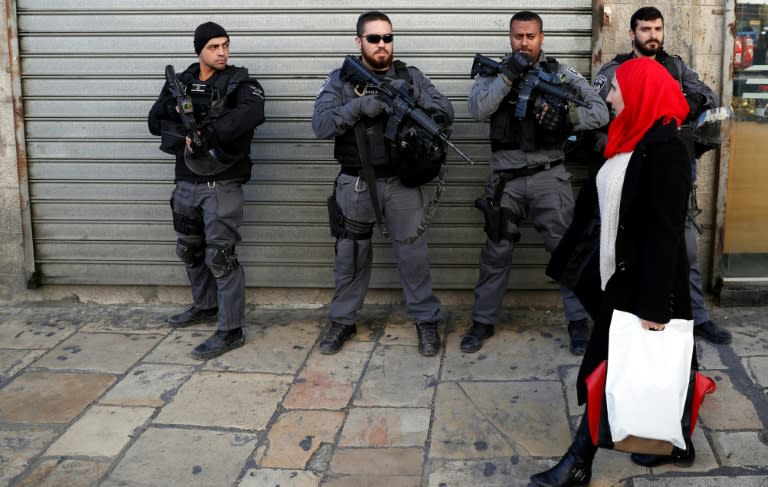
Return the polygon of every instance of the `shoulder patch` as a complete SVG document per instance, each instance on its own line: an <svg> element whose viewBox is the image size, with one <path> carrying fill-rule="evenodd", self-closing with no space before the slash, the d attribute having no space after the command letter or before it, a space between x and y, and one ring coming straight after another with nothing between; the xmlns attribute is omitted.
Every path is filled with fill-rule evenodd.
<svg viewBox="0 0 768 487"><path fill-rule="evenodd" d="M571 66L567 66L566 70L574 75L578 77L583 77L576 69Z"/></svg>
<svg viewBox="0 0 768 487"><path fill-rule="evenodd" d="M597 91L601 90L606 83L607 82L607 78L604 74L601 74L597 75L593 82L593 86Z"/></svg>
<svg viewBox="0 0 768 487"><path fill-rule="evenodd" d="M257 84L253 82L250 86L250 94L264 100L265 97L264 92L261 87Z"/></svg>
<svg viewBox="0 0 768 487"><path fill-rule="evenodd" d="M322 82L320 87L316 95L316 98L320 96L320 95L323 91L327 85L330 81L330 76L327 76Z"/></svg>

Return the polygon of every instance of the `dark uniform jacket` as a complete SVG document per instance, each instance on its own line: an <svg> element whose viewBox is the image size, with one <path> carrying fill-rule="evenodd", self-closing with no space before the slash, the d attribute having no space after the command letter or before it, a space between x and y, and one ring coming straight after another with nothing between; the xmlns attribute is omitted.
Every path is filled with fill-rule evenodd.
<svg viewBox="0 0 768 487"><path fill-rule="evenodd" d="M367 85L365 90L356 92L357 87L352 83L342 79L341 69L336 69L325 79L315 101L312 119L312 127L316 137L325 139L335 137L336 145L343 144L344 148L335 147L334 155L342 165L359 165L359 157L354 139L354 126L359 117L345 109L345 105L357 97L368 94L375 94ZM452 124L454 116L453 107L449 99L439 92L428 77L416 67L401 65L407 69L407 73L399 73L396 69L400 63L395 60L385 75L376 75L389 80L403 79L414 89L412 95L420 107L435 118L440 118L447 124Z"/></svg>
<svg viewBox="0 0 768 487"><path fill-rule="evenodd" d="M700 79L698 74L685 63L679 56L671 55L663 50L656 55L655 59L665 67L675 79L679 82L691 109L691 117L695 118L704 110L719 106L718 96ZM593 86L598 90L601 97L605 99L610 89L610 81L619 65L627 60L635 58L634 52L618 55L610 61L603 65L593 81Z"/></svg>
<svg viewBox="0 0 768 487"><path fill-rule="evenodd" d="M243 182L249 181L251 172L250 145L256 127L264 122L264 91L256 79L248 77L247 69L228 65L224 70L218 71L204 83L216 87L225 96L224 109L206 119L197 121L204 136L213 147L219 147L229 154L235 155L239 160L225 171L214 176L199 176L191 172L186 165L182 154L177 154L175 169L175 179L193 182L219 180L239 179ZM176 103L166 83L148 115L149 130L154 135L161 135L161 120L180 122L176 109ZM192 82L202 83L198 78L200 71L199 63L193 63L179 77L188 87ZM231 83L233 79L238 81Z"/></svg>
<svg viewBox="0 0 768 487"><path fill-rule="evenodd" d="M672 318L691 319L691 305L688 287L689 266L686 251L684 235L687 201L691 183L690 163L685 146L673 124L665 125L657 122L638 143L630 159L625 176L621 197L618 232L615 245L616 255L616 270L602 293L599 286L599 261L593 258L585 272L594 277L581 280L581 286L573 290L582 301L599 304L591 309L594 318L596 314L595 326L579 374L577 387L580 404L587 400L584 380L601 361L607 359L608 347L608 330L613 309L630 312L644 319L665 324ZM553 254L548 273L552 278L580 281L577 277L567 275L566 269L576 268L568 265L592 218L597 203L596 186L592 183L584 188L584 194L577 205L573 224Z"/></svg>

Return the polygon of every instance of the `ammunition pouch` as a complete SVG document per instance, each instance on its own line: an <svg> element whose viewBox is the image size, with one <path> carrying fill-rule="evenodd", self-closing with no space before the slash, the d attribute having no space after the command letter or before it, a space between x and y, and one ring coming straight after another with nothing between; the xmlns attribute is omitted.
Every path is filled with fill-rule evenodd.
<svg viewBox="0 0 768 487"><path fill-rule="evenodd" d="M213 246L209 246L206 250L205 260L206 264L215 278L221 278L226 276L239 266L239 262L235 253L235 246L229 244L222 247Z"/></svg>
<svg viewBox="0 0 768 487"><path fill-rule="evenodd" d="M179 156L183 154L186 144L186 134L184 130L183 125L179 122L167 120L160 120L161 134L161 139L160 150L172 155Z"/></svg>
<svg viewBox="0 0 768 487"><path fill-rule="evenodd" d="M393 160L397 162L397 173L403 185L407 187L418 187L432 181L440 172L441 166L445 163L447 156L445 141L431 136L417 125L406 123L404 128L400 130L393 152Z"/></svg>
<svg viewBox="0 0 768 487"><path fill-rule="evenodd" d="M490 125L490 139L492 152L503 150L520 150L526 152L533 152L541 148L558 147L566 138L566 133L552 132L541 127L535 118L535 112L521 120L516 118L514 114L516 103L511 103L505 100L500 108L492 115Z"/></svg>
<svg viewBox="0 0 768 487"><path fill-rule="evenodd" d="M490 121L490 133L491 149L493 153L500 150L515 150L520 148L520 128L513 115L515 110L516 100L508 96L502 102L498 110L492 114Z"/></svg>
<svg viewBox="0 0 768 487"><path fill-rule="evenodd" d="M368 150L368 162L373 168L382 167L387 167L390 163L390 142L384 136L384 123L379 117L374 125L366 126L363 130Z"/></svg>
<svg viewBox="0 0 768 487"><path fill-rule="evenodd" d="M517 221L514 221L508 210L499 206L494 206L491 200L484 197L475 199L474 206L483 213L485 221L484 231L489 239L496 243L505 240L515 243L519 241L521 237Z"/></svg>

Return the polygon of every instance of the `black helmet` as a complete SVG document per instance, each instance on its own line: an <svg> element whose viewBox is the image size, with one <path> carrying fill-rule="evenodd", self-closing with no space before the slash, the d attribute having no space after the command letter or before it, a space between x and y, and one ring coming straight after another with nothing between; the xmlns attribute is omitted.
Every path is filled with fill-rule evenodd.
<svg viewBox="0 0 768 487"><path fill-rule="evenodd" d="M714 148L722 144L721 133L727 134L730 128L730 123L733 118L733 110L729 107L720 107L707 110L701 113L694 123L693 130L693 141L709 148Z"/></svg>
<svg viewBox="0 0 768 487"><path fill-rule="evenodd" d="M202 148L195 152L190 151L187 145L184 152L184 160L189 170L198 175L203 176L212 176L223 172L235 164L239 159L219 149L211 148L206 151Z"/></svg>

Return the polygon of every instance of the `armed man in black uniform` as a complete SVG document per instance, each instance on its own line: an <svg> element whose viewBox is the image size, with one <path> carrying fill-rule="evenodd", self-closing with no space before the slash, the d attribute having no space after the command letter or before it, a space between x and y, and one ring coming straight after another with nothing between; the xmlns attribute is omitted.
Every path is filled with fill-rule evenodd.
<svg viewBox="0 0 768 487"><path fill-rule="evenodd" d="M342 229L331 230L337 238L334 274L336 291L329 308L329 326L319 343L320 353L333 354L340 350L344 342L356 333L356 319L368 289L372 268L372 236L375 223L379 220L390 234L407 305L405 310L416 322L419 352L426 356L436 355L442 346L436 325L441 318L440 302L433 292L426 235L417 233L424 217L423 198L418 175L410 174L414 146L420 152L418 141L412 139L406 149L385 139L385 129L390 119L387 105L377 97L379 88L349 79L343 69L335 69L326 80L316 98L312 120L313 131L320 138L335 138L334 155L341 166L335 185L334 196L329 203L329 212L337 214L332 220L341 222ZM394 36L390 18L382 12L372 11L363 14L358 18L355 42L361 53L360 64L379 79L409 93L421 109L440 125L447 126L453 121L453 106L420 70L394 59Z"/></svg>
<svg viewBox="0 0 768 487"><path fill-rule="evenodd" d="M696 180L696 159L709 148L694 142L692 126L700 114L706 110L719 106L719 101L716 95L680 57L668 54L663 48L664 40L664 20L661 12L654 7L644 7L637 10L631 17L629 34L633 48L632 52L619 55L604 65L594 80L593 85L605 100L610 89L610 83L615 71L622 62L638 57L652 57L662 64L679 83L691 109L688 117L681 127L681 134L691 150L693 186L690 207L685 229L686 245L690 268L689 280L694 322L694 334L712 343L721 344L731 343L732 338L730 332L714 324L711 320L705 306L701 275L697 249L697 236L694 219L699 211L695 204ZM605 136L603 132L597 132L598 137ZM598 149L605 144L598 142Z"/></svg>
<svg viewBox="0 0 768 487"><path fill-rule="evenodd" d="M178 76L181 87L192 106L186 106L173 95L171 83L167 81L149 113L148 120L150 133L162 136L161 149L175 155L175 187L171 200L174 230L177 234L176 255L184 262L192 290L193 304L181 313L170 317L168 321L173 328L216 319L218 323L216 332L192 351L193 358L201 360L212 358L244 344L245 284L243 270L236 255L236 245L242 239L239 230L243 220L244 197L242 187L251 177L250 147L255 128L264 121L264 92L258 81L250 77L246 68L228 65L230 40L224 28L214 22L206 22L195 28L194 47L199 59ZM181 114L191 116L195 123L192 133L182 123Z"/></svg>

